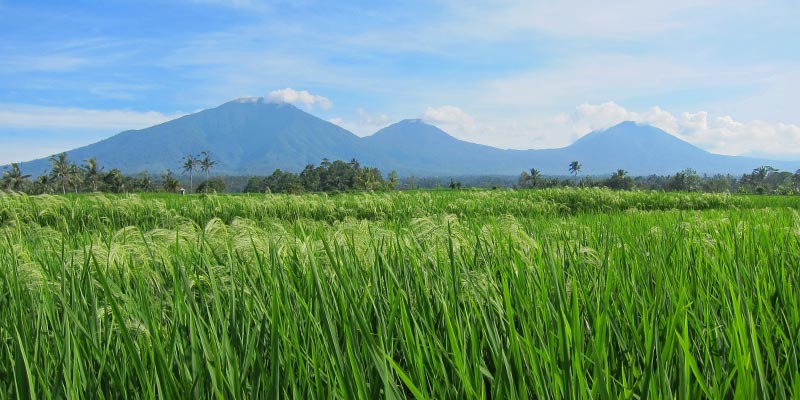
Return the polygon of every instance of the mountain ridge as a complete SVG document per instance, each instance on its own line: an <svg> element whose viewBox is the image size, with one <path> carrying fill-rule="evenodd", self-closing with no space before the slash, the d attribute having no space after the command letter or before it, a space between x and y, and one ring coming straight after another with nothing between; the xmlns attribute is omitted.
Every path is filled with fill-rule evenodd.
<svg viewBox="0 0 800 400"><path fill-rule="evenodd" d="M80 163L87 158L96 157L101 165L130 174L141 172L160 173L168 169L179 171L182 157L208 149L219 163L212 173L234 175L268 175L277 168L298 172L306 165L319 163L323 159L357 159L365 165L375 166L386 172L394 170L404 175L432 176L461 175L514 175L534 167L549 175L567 175L567 165L574 160L581 162L583 174L604 175L623 168L633 175L670 174L690 167L701 173L746 173L761 165L771 165L780 169L792 171L800 166L800 162L783 161L713 154L652 126L626 121L607 129L590 132L564 148L528 150L501 149L457 139L441 129L418 119L406 119L381 129L369 136L360 137L341 127L312 115L290 104L269 102L262 98L241 98L144 129L124 131L95 143L65 152L73 162ZM20 168L32 174L42 174L49 166L48 158L20 163Z"/></svg>

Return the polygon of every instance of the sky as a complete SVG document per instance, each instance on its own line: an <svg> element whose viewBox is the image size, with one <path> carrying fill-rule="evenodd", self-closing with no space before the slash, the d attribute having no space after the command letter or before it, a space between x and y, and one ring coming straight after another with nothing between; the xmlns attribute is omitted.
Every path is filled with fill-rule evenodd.
<svg viewBox="0 0 800 400"><path fill-rule="evenodd" d="M463 140L505 148L522 149L564 147L587 133L627 120L652 124L713 153L800 160L800 2L793 0L584 0L520 0L330 1L190 0L22 1L0 0L0 164L25 161L90 144L125 130L143 128L242 97L257 96L290 103L364 137L403 119L420 118Z"/></svg>

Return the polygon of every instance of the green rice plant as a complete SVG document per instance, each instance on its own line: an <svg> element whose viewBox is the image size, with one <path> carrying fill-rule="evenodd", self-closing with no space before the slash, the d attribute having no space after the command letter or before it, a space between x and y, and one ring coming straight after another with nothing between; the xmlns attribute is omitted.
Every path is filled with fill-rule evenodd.
<svg viewBox="0 0 800 400"><path fill-rule="evenodd" d="M786 198L770 197L775 203L738 196L642 192L622 193L596 189L561 189L536 191L485 191L233 196L98 195L36 197L0 194L0 398L265 398L288 397L319 398L794 398L800 394L798 350L800 327L800 215Z"/></svg>

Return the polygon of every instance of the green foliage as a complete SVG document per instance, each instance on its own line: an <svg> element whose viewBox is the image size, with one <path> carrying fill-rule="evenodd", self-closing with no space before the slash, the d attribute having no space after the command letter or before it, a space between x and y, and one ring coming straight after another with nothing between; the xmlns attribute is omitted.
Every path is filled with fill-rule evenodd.
<svg viewBox="0 0 800 400"><path fill-rule="evenodd" d="M690 192L697 191L700 187L701 180L697 173L693 169L689 169L679 172L672 176L668 177L664 187L665 190L670 191L679 191Z"/></svg>
<svg viewBox="0 0 800 400"><path fill-rule="evenodd" d="M709 397L792 397L798 381L795 334L800 326L798 310L798 214L788 209L751 209L748 199L722 195L627 193L588 189L576 190L411 193L250 197L210 196L204 198L116 196L46 197L0 196L0 238L9 245L0 247L0 294L4 312L0 316L0 377L3 397L116 397L135 392L144 396L303 397L532 398L655 396L694 392Z"/></svg>
<svg viewBox="0 0 800 400"><path fill-rule="evenodd" d="M535 188L542 187L545 182L540 171L535 168L531 168L530 173L527 171L523 171L520 175L516 187L519 188Z"/></svg>
<svg viewBox="0 0 800 400"><path fill-rule="evenodd" d="M60 154L49 157L51 164L50 178L58 184L63 194L66 194L66 188L68 183L74 182L73 175L75 171L74 165L68 159L67 154L62 152Z"/></svg>
<svg viewBox="0 0 800 400"><path fill-rule="evenodd" d="M210 179L203 182L198 186L197 191L199 193L223 193L226 187L225 182L220 178L213 178L215 179Z"/></svg>
<svg viewBox="0 0 800 400"><path fill-rule="evenodd" d="M627 171L620 169L609 178L603 182L603 185L609 188L617 190L630 190L634 187L634 182L632 178L627 175Z"/></svg>
<svg viewBox="0 0 800 400"><path fill-rule="evenodd" d="M116 168L109 171L103 178L103 183L107 191L114 193L120 193L127 192L125 191L131 187L126 185L127 181L126 177Z"/></svg>
<svg viewBox="0 0 800 400"><path fill-rule="evenodd" d="M19 165L15 163L10 164L10 169L3 171L2 179L0 179L0 187L3 189L16 192L21 191L27 184L31 175L23 175L20 170Z"/></svg>
<svg viewBox="0 0 800 400"><path fill-rule="evenodd" d="M207 182L209 178L209 173L212 168L218 164L218 162L212 159L209 151L203 150L205 151L201 151L199 158L197 161L199 164L200 170L205 173L206 177Z"/></svg>
<svg viewBox="0 0 800 400"><path fill-rule="evenodd" d="M0 195L0 397L54 398L185 397L256 398L656 398L685 397L734 398L796 398L800 392L797 333L800 329L800 215L792 198L686 193L616 192L605 189L547 189L532 191L455 191L285 195L108 195L50 196Z"/></svg>
<svg viewBox="0 0 800 400"><path fill-rule="evenodd" d="M162 187L163 191L173 193L177 193L180 188L180 183L174 175L171 170L168 169L161 177L162 183Z"/></svg>
<svg viewBox="0 0 800 400"><path fill-rule="evenodd" d="M99 182L102 177L102 172L103 168L99 164L96 158L93 157L86 160L82 168L85 180L90 186L92 191L95 192L99 190Z"/></svg>
<svg viewBox="0 0 800 400"><path fill-rule="evenodd" d="M394 183L385 183L378 169L362 166L357 160L353 159L348 163L338 160L331 162L325 158L318 167L309 163L299 175L277 169L269 176L264 178L251 177L244 190L245 193L290 193L297 194L306 192L368 191L391 188L396 182L396 173Z"/></svg>
<svg viewBox="0 0 800 400"><path fill-rule="evenodd" d="M770 166L761 166L756 168L749 174L744 174L739 181L739 191L744 193L761 194L791 194L796 192L793 187L795 182L792 174L788 172L781 172L777 169Z"/></svg>

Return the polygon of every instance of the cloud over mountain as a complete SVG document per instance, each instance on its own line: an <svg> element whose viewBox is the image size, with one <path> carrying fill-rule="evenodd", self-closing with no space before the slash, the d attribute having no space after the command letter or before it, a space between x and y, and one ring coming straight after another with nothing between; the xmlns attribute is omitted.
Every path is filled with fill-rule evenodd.
<svg viewBox="0 0 800 400"><path fill-rule="evenodd" d="M476 122L472 116L465 112L461 108L451 105L444 105L439 107L427 107L423 114L421 119L427 123L437 126L457 137L475 142L479 142L481 136Z"/></svg>
<svg viewBox="0 0 800 400"><path fill-rule="evenodd" d="M125 131L96 143L68 151L68 158L78 161L93 157L108 168L117 168L126 173L154 172L180 169L180 160L186 155L210 149L220 163L214 172L238 175L267 175L276 169L298 171L325 158L347 160L356 158L364 164L378 167L382 170L425 176L460 175L514 175L533 166L551 175L565 174L568 163L579 159L587 174L608 174L622 167L632 174L668 174L689 167L703 173L743 173L761 165L768 165L787 170L797 170L798 163L711 154L653 126L626 122L587 134L564 148L532 150L505 150L459 139L420 119L404 120L382 129L370 136L360 137L334 124L286 103L269 102L259 98L243 98L145 129ZM619 117L667 116L658 110L644 114L630 114L611 103L597 107L585 106L574 118L585 123L591 119L602 125ZM692 126L708 129L744 129L747 125L723 118L709 120L702 114L674 118L677 127L684 120ZM469 125L472 121L466 113L454 106L427 110L427 118L442 123ZM43 173L51 165L46 157L21 164L21 168L33 174ZM771 131L766 129L763 137L769 137Z"/></svg>
<svg viewBox="0 0 800 400"><path fill-rule="evenodd" d="M271 102L280 103L287 103L295 105L305 106L307 108L313 108L315 105L325 110L330 109L334 104L327 98L323 96L312 94L307 91L298 91L291 88L285 88L283 89L271 91L268 95L266 99Z"/></svg>
<svg viewBox="0 0 800 400"><path fill-rule="evenodd" d="M356 110L356 116L352 119L347 119L340 117L335 117L328 120L330 122L349 130L359 136L365 136L370 135L394 122L387 114L374 114L359 106Z"/></svg>
<svg viewBox="0 0 800 400"><path fill-rule="evenodd" d="M572 114L560 114L550 121L554 132L567 131L578 138L587 132L605 129L625 121L632 121L648 124L659 128L677 137L715 153L731 155L740 155L754 153L793 156L800 156L800 126L791 124L769 122L757 120L746 122L736 120L730 116L715 116L706 111L686 112L675 114L656 106L644 112L631 111L613 101L597 104L583 104L578 106Z"/></svg>

